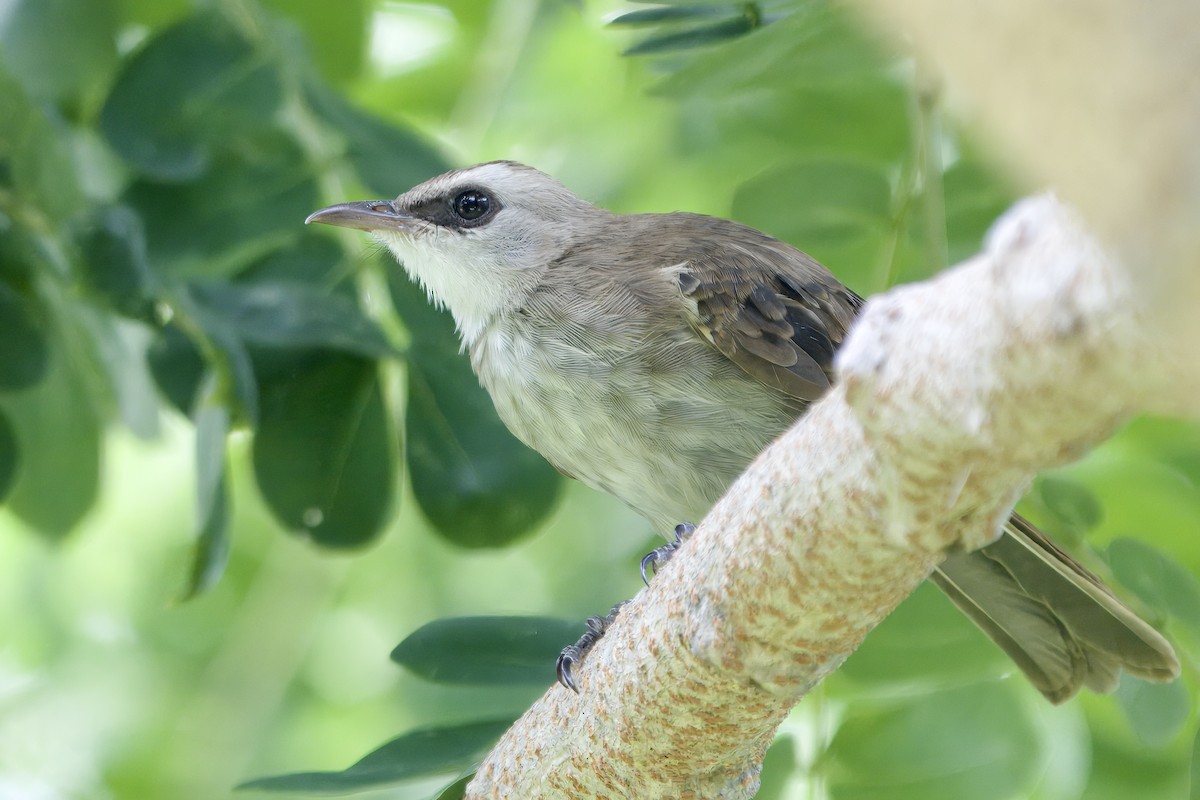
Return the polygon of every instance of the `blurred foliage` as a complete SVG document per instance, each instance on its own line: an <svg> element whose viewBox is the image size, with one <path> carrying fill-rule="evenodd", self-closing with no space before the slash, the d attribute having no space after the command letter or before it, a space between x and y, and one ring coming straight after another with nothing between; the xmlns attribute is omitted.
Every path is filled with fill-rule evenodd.
<svg viewBox="0 0 1200 800"><path fill-rule="evenodd" d="M452 323L354 232L305 229L304 216L330 201L391 196L453 164L514 157L554 173L582 195L619 211L691 210L736 218L805 248L865 295L969 256L1019 189L987 163L972 135L941 115L936 84L828 0L635 4L518 0L424 2L289 0L12 0L0 4L0 503L0 626L0 797L219 797L251 775L326 767L247 783L244 792L374 790L379 798L459 797L472 763L553 677L553 654L582 628L582 617L632 593L647 527L607 500L575 488L562 506L560 476L506 433L459 351ZM768 755L761 797L1183 797L1200 769L1195 702L1200 615L1200 427L1141 419L1080 463L1041 477L1022 509L1106 576L1177 642L1186 677L1167 688L1126 680L1112 699L1091 696L1051 709L1016 677L1002 655L929 586L905 603L788 723ZM306 543L338 551L377 544L369 559L319 559ZM516 616L551 612L579 622Z"/></svg>
<svg viewBox="0 0 1200 800"><path fill-rule="evenodd" d="M64 536L91 506L103 427L114 415L129 362L145 364L145 350L159 354L151 373L170 402L194 418L221 406L229 419L220 432L253 429L254 466L260 489L283 526L331 547L361 546L378 536L391 515L403 451L395 418L386 408L380 374L393 360L444 362L450 327L414 337L411 349L390 341L380 326L396 313L382 305L369 318L355 300L374 265L354 265L356 255L298 224L335 185L403 186L446 169L444 157L412 131L359 110L332 91L314 66L298 25L253 3L196 7L118 54L121 11L115 4L86 0L20 1L9 13L4 35L5 167L2 225L20 251L7 263L0 301L13 328L0 351L0 386L32 393L55 378L48 365L61 358L62 381L89 380L73 401L87 406L38 404L36 421L17 403L7 409L17 433L8 446L14 511L47 536ZM531 530L551 508L559 478L518 444L498 422L468 370L457 369L443 379L442 392L472 406L472 417L492 415L485 448L421 447L410 464L421 505L436 507L434 523L461 544L497 546ZM411 428L430 431L441 417L421 381L409 381L420 396L404 405ZM54 487L36 476L62 472L51 460L72 449L87 477ZM225 539L225 512L201 516L201 542ZM103 357L125 334L123 325L137 325L143 336L119 361ZM445 485L472 485L472 508L463 514L445 500ZM224 482L198 472L204 503L226 505ZM195 571L214 581L221 560L201 546ZM82 42L74 49L46 36L62 24ZM33 441L34 428L59 431L59 441ZM489 539L497 514L508 520L502 536ZM72 431L66 422L88 419L102 424ZM529 487L534 498L524 505L514 487ZM155 415L155 401L141 398L140 412ZM496 460L521 464L505 472L494 468ZM47 59L47 53L67 50L72 58ZM216 428L196 426L211 439ZM310 15L329 14L313 3Z"/></svg>

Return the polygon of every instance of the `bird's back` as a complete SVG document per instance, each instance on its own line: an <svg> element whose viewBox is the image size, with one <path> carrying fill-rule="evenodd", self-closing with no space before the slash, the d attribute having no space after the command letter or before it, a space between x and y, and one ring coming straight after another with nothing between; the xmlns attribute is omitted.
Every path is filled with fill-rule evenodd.
<svg viewBox="0 0 1200 800"><path fill-rule="evenodd" d="M800 414L807 403L764 385L720 352L693 327L695 308L680 288L680 277L700 252L719 252L735 223L686 215L645 215L622 218L620 244L597 230L564 253L522 308L495 321L471 348L472 362L503 420L517 436L565 473L615 496L650 519L660 532L667 533L681 520L699 520L755 455ZM684 246L666 247L662 227L674 219L690 226L690 236L670 238Z"/></svg>

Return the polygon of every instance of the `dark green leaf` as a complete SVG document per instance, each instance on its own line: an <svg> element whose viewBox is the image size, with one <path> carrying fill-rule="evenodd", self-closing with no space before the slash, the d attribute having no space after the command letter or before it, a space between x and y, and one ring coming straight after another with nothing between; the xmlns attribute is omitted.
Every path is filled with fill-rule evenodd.
<svg viewBox="0 0 1200 800"><path fill-rule="evenodd" d="M309 347L343 351L373 358L397 355L376 324L369 319L352 299L297 282L259 283L251 285L220 283L194 287L194 296L214 314L224 319L241 338L251 344L295 348Z"/></svg>
<svg viewBox="0 0 1200 800"><path fill-rule="evenodd" d="M263 351L255 361L261 381L261 414L253 445L254 470L260 490L271 509L285 526L308 534L321 545L340 548L361 546L376 537L384 526L395 494L398 445L386 415L375 362L360 357L331 351Z"/></svg>
<svg viewBox="0 0 1200 800"><path fill-rule="evenodd" d="M4 501L13 487L21 461L19 444L16 433L11 422L6 414L0 409L0 504Z"/></svg>
<svg viewBox="0 0 1200 800"><path fill-rule="evenodd" d="M200 383L205 369L205 362L198 348L177 325L171 324L161 329L147 351L148 365L157 386L167 401L183 415L190 416L194 408Z"/></svg>
<svg viewBox="0 0 1200 800"><path fill-rule="evenodd" d="M576 639L582 632L581 623L552 618L485 616L440 619L425 625L409 636L392 651L391 658L425 679L444 684L489 685L546 684L553 680L553 665L562 648Z"/></svg>
<svg viewBox="0 0 1200 800"><path fill-rule="evenodd" d="M130 185L123 200L135 209L145 223L150 260L157 270L180 276L220 277L233 275L274 251L297 241L304 231L303 220L318 205L318 190L305 156L292 140L280 133L238 143L214 155L212 169L197 180L179 185L142 181Z"/></svg>
<svg viewBox="0 0 1200 800"><path fill-rule="evenodd" d="M553 509L560 489L560 476L537 454L517 441L500 421L486 392L480 387L465 356L460 353L450 317L429 306L420 290L400 276L392 282L393 299L413 338L409 351L408 405L406 411L407 455L412 485L421 508L442 535L460 545L470 547L501 547L528 533Z"/></svg>
<svg viewBox="0 0 1200 800"><path fill-rule="evenodd" d="M906 800L915 796L927 800L1006 800L1027 795L1041 771L1037 730L1008 685L991 682L914 698L884 709L853 709L836 733L828 751L827 779L831 797L837 800Z"/></svg>
<svg viewBox="0 0 1200 800"><path fill-rule="evenodd" d="M693 20L697 18L729 15L736 6L727 5L694 5L662 6L626 12L611 20L608 24L612 26L644 26Z"/></svg>
<svg viewBox="0 0 1200 800"><path fill-rule="evenodd" d="M259 394L258 383L249 352L235 330L223 319L195 300L188 291L176 293L173 298L181 323L189 326L189 335L199 344L209 366L215 369L219 378L223 401L244 421L253 426L257 424L259 409Z"/></svg>
<svg viewBox="0 0 1200 800"><path fill-rule="evenodd" d="M229 546L229 491L227 486L225 448L230 426L230 412L216 397L217 378L211 373L205 380L206 388L197 405L195 421L196 501L198 534L188 586L183 599L189 599L211 587L221 578L228 560Z"/></svg>
<svg viewBox="0 0 1200 800"><path fill-rule="evenodd" d="M1109 564L1117 581L1153 608L1166 613L1190 630L1194 636L1200 637L1200 582L1190 571L1166 554L1148 544L1133 539L1119 538L1110 543L1107 552Z"/></svg>
<svg viewBox="0 0 1200 800"><path fill-rule="evenodd" d="M104 82L117 62L115 15L111 3L94 0L15 0L0 18L0 58L31 95L41 98L62 99L80 94Z"/></svg>
<svg viewBox="0 0 1200 800"><path fill-rule="evenodd" d="M432 800L462 800L465 796L467 787L475 775L476 772L472 771L455 781L439 792Z"/></svg>
<svg viewBox="0 0 1200 800"><path fill-rule="evenodd" d="M145 237L141 221L131 209L123 206L115 206L97 211L82 224L77 239L83 260L81 274L84 283L119 313L144 321L152 320L154 279L147 260Z"/></svg>
<svg viewBox="0 0 1200 800"><path fill-rule="evenodd" d="M1152 684L1123 673L1115 696L1116 700L1129 722L1135 734L1144 745L1151 748L1161 748L1167 745L1180 733L1190 717L1191 709L1188 689L1183 681L1177 680L1168 684Z"/></svg>
<svg viewBox="0 0 1200 800"><path fill-rule="evenodd" d="M40 309L30 300L15 291L5 283L0 282L0 318L3 322L3 333L0 337L0 390L17 390L26 389L42 380L46 374L49 357L45 331Z"/></svg>
<svg viewBox="0 0 1200 800"><path fill-rule="evenodd" d="M33 274L44 268L45 256L42 250L42 242L25 228L14 223L12 219L0 212L0 281L7 282L12 286L27 289L33 284Z"/></svg>
<svg viewBox="0 0 1200 800"><path fill-rule="evenodd" d="M1044 475L1037 480L1037 491L1047 510L1051 512L1062 525L1075 534L1083 534L1096 528L1103 520L1104 513L1100 502L1092 492L1085 486L1068 478L1054 475Z"/></svg>
<svg viewBox="0 0 1200 800"><path fill-rule="evenodd" d="M261 778L244 783L238 788L285 792L306 792L316 794L343 794L401 782L414 778L451 772L460 773L483 756L511 724L511 720L497 720L413 731L390 741L342 772L312 772Z"/></svg>
<svg viewBox="0 0 1200 800"><path fill-rule="evenodd" d="M379 197L392 197L405 189L443 172L449 168L445 160L433 147L410 130L385 122L354 107L336 93L321 85L313 84L308 87L308 97L314 111L326 122L333 133L344 137L346 155L365 186Z"/></svg>
<svg viewBox="0 0 1200 800"><path fill-rule="evenodd" d="M8 507L34 529L51 538L63 538L93 506L98 490L102 443L101 427L85 385L69 368L62 353L54 349L44 378L35 387L0 398L4 408L14 425L22 458L20 473L7 501Z"/></svg>
<svg viewBox="0 0 1200 800"><path fill-rule="evenodd" d="M142 172L158 180L177 181L197 178L208 167L214 147L239 134L269 126L282 98L281 78L273 64L226 19L216 12L201 12L161 32L126 62L101 113L101 128L114 150Z"/></svg>
<svg viewBox="0 0 1200 800"><path fill-rule="evenodd" d="M623 53L628 56L656 54L697 48L722 42L740 37L754 30L759 24L758 18L744 14L729 19L680 31L675 31L648 38L626 49Z"/></svg>

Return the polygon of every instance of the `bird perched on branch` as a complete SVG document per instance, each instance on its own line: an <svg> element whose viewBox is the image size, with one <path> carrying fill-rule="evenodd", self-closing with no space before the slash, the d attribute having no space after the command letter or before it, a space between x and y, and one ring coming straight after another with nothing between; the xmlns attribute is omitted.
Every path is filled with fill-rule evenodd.
<svg viewBox="0 0 1200 800"><path fill-rule="evenodd" d="M492 162L440 175L391 200L343 203L318 210L307 221L366 230L389 248L411 276L452 313L476 373L511 432L563 472L620 499L666 533L682 520L699 520L757 454L830 387L834 355L864 302L806 253L755 230L727 220L688 213L619 215L594 207L536 169L511 162ZM1000 539L982 550L949 556L931 579L1006 652L1045 696L1059 703L1084 686L1103 693L1114 688L1121 670L1158 682L1176 677L1180 667L1171 646L1089 573L1022 518L1013 516ZM569 654L564 682L574 687L570 671L579 652Z"/></svg>

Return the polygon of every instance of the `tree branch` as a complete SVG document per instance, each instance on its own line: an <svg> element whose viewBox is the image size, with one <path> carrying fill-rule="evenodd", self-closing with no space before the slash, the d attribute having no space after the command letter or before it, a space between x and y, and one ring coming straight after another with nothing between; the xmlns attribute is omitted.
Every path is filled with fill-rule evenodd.
<svg viewBox="0 0 1200 800"><path fill-rule="evenodd" d="M1171 384L1151 335L1150 304L1065 207L1049 196L1019 203L995 226L982 255L927 282L897 289L871 301L838 358L842 381L751 465L667 568L628 606L579 671L580 695L555 686L518 721L484 763L467 797L576 798L749 798L756 792L762 755L791 706L850 655L867 633L925 578L946 550L990 543L1035 471L1074 459Z"/></svg>

